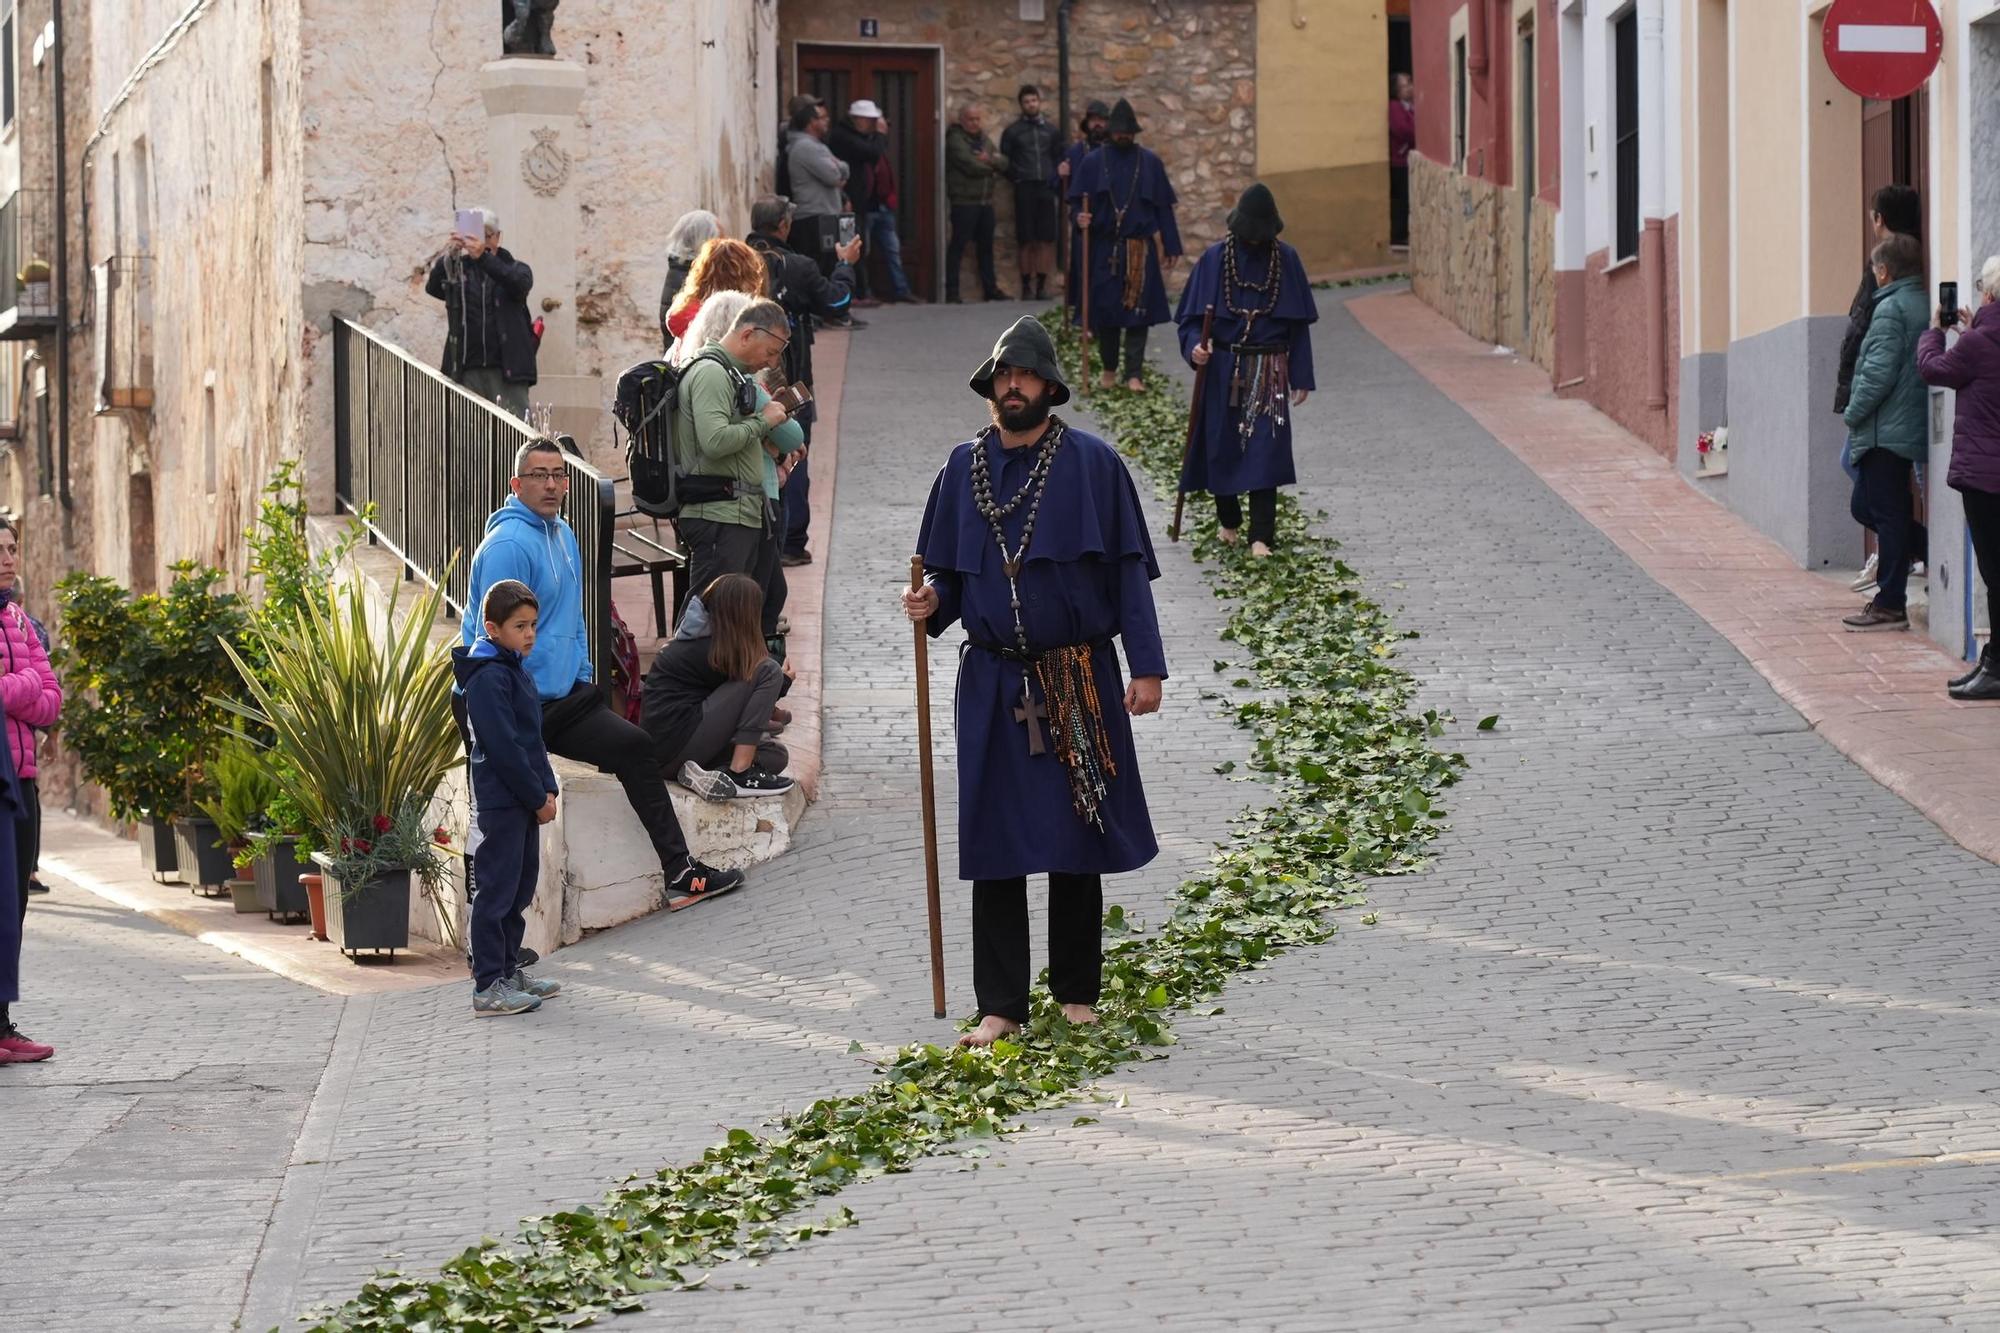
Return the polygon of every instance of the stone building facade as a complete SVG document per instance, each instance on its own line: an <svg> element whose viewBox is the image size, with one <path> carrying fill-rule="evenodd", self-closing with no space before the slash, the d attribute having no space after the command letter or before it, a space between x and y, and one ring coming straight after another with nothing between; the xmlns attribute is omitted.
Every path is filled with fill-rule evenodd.
<svg viewBox="0 0 2000 1333"><path fill-rule="evenodd" d="M1178 217L1185 247L1191 255L1222 235L1224 214L1258 170L1257 75L1257 4L1252 0L1224 0L1166 10L1142 0L1082 0L1071 11L1072 122L1088 100L1130 99L1145 130L1140 142L1161 156L1180 198ZM779 18L780 88L787 99L799 86L799 47L918 48L935 53L941 68L933 141L941 155L942 134L959 106L973 101L985 109L986 130L993 140L1018 116L1015 93L1024 82L1038 85L1054 118L1058 73L1056 6L995 5L988 0L872 0L866 5L808 0L781 0ZM1011 291L1016 273L1011 190L996 190L998 276ZM945 237L940 193L936 221L923 233L941 259ZM856 41L864 13L875 25L873 37ZM965 291L979 290L969 255ZM1044 17L1021 18L1021 9L1038 10Z"/></svg>
<svg viewBox="0 0 2000 1333"><path fill-rule="evenodd" d="M444 341L444 308L422 292L428 264L451 232L454 210L485 204L492 185L480 68L503 53L494 5L413 6L389 0L133 0L122 6L63 5L68 197L55 195L55 53L46 39L56 0L19 0L0 9L0 39L11 42L18 120L0 127L0 193L46 190L44 247L68 247L67 334L27 337L0 315L0 500L26 521L24 584L38 613L64 572L88 568L141 590L160 586L174 561L193 558L245 576L244 532L275 464L300 458L316 509L332 505L331 316L350 316L434 365ZM560 55L585 70L576 140L564 146L579 201L574 290L536 289L530 303L553 323L572 321L579 374L599 377L607 404L612 376L658 346L654 316L667 262L659 242L679 212L703 205L741 231L775 138L775 0L690 0L665 7L568 5L554 30ZM0 213L0 254L19 264L31 240ZM59 341L68 354L67 419L56 365ZM43 771L59 795L67 783L61 760ZM532 245L511 234L506 243L532 265Z"/></svg>

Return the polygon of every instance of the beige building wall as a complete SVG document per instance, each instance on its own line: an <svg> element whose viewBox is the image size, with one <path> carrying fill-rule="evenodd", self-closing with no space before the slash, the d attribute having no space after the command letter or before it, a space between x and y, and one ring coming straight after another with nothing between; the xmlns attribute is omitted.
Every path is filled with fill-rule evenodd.
<svg viewBox="0 0 2000 1333"><path fill-rule="evenodd" d="M1387 23L1382 6L1339 0L1260 0L1257 9L1257 104L1262 131L1257 141L1257 173L1276 193L1286 220L1286 240L1298 249L1309 271L1317 273L1382 265L1389 261Z"/></svg>
<svg viewBox="0 0 2000 1333"><path fill-rule="evenodd" d="M1735 243L1731 255L1731 338L1742 339L1786 323L1804 313L1800 244L1802 97L1804 29L1792 0L1761 3L1734 0L1730 6L1731 134L1736 156L1730 197Z"/></svg>

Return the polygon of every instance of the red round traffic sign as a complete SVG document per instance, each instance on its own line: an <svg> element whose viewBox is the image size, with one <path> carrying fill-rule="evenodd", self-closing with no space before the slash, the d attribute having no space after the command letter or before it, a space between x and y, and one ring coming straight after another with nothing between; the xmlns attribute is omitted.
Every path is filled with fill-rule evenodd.
<svg viewBox="0 0 2000 1333"><path fill-rule="evenodd" d="M1942 26L1930 0L1834 0L1824 20L1823 46L1828 65L1842 85L1866 99L1895 100L1915 92L1931 74L1941 58Z"/></svg>

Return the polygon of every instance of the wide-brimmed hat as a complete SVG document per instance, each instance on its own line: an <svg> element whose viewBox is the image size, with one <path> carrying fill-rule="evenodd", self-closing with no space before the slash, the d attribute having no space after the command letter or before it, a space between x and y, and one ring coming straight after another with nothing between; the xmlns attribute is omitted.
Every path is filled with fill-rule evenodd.
<svg viewBox="0 0 2000 1333"><path fill-rule="evenodd" d="M1243 190L1236 205L1227 215L1226 226L1230 233L1245 244L1262 246L1271 243L1282 232L1284 224L1271 191L1260 181Z"/></svg>
<svg viewBox="0 0 2000 1333"><path fill-rule="evenodd" d="M992 382L1000 367L1007 366L1030 370L1050 385L1049 406L1058 406L1069 401L1070 393L1062 377L1052 336L1036 317L1024 316L1018 320L995 343L991 354L970 379L969 384L974 391L989 400L993 398Z"/></svg>
<svg viewBox="0 0 2000 1333"><path fill-rule="evenodd" d="M847 114L850 119L862 118L873 119L883 119L883 114L879 107L870 99L861 99L848 103Z"/></svg>
<svg viewBox="0 0 2000 1333"><path fill-rule="evenodd" d="M1124 133L1136 135L1142 132L1142 128L1131 105L1128 100L1121 98L1112 109L1108 120L1107 132L1114 135Z"/></svg>

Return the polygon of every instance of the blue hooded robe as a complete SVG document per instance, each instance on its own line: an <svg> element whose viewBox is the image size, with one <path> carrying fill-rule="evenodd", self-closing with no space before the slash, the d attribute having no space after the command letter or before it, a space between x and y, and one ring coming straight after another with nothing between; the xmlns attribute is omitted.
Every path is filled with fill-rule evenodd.
<svg viewBox="0 0 2000 1333"><path fill-rule="evenodd" d="M1086 202L1091 214L1088 269L1091 329L1142 327L1166 322L1170 318L1160 261L1161 251L1173 258L1183 253L1174 211L1177 198L1158 155L1136 145L1124 147L1109 143L1087 154L1071 176L1069 192L1073 212ZM1124 300L1123 240L1146 238L1144 285L1136 308L1127 309ZM1120 223L1117 206L1126 208Z"/></svg>
<svg viewBox="0 0 2000 1333"><path fill-rule="evenodd" d="M971 640L961 651L955 708L959 789L959 878L998 879L1047 872L1115 874L1144 866L1158 853L1123 701L1126 685L1109 639L1120 638L1132 675L1166 677L1166 664L1149 583L1160 574L1134 485L1122 460L1105 441L1070 427L1053 461L1035 530L1019 579L1022 622L1031 651L1082 643L1098 645L1091 662L1116 772L1100 805L1101 830L1075 811L1067 775L1050 747L1031 755L1026 724L1014 715L1023 694L1024 664L974 645L1016 646L1016 629L1003 562L991 529L975 507L970 478L972 450L987 450L995 502L1003 505L1023 488L1033 468L1037 448L1003 449L994 430L955 447L929 495L917 545L940 604L926 625L933 637L960 621ZM1002 521L1010 551L1020 539L1030 507L1025 503Z"/></svg>
<svg viewBox="0 0 2000 1333"><path fill-rule="evenodd" d="M1188 452L1180 480L1181 490L1228 496L1293 484L1296 480L1289 403L1280 422L1271 414L1258 416L1247 440L1240 431L1241 407L1230 405L1230 388L1238 357L1232 348L1246 345L1287 346L1290 388L1315 389L1309 331L1319 312L1297 251L1280 240L1263 247L1237 244L1238 280L1253 289L1266 280L1274 257L1281 270L1274 309L1258 316L1248 330L1238 309L1261 304L1264 298L1244 288L1224 293L1223 241L1210 246L1192 268L1175 314L1183 358L1189 361L1200 340L1205 309L1214 305L1212 357L1204 372L1206 380L1197 440Z"/></svg>

